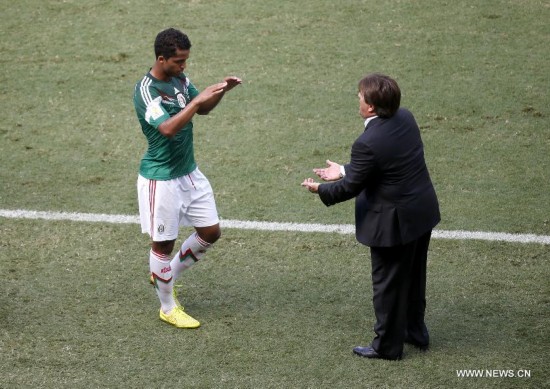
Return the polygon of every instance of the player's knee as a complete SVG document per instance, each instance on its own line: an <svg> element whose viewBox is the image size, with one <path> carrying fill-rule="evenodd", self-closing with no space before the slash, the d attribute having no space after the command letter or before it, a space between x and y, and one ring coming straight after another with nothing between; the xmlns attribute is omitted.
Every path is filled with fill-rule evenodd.
<svg viewBox="0 0 550 389"><path fill-rule="evenodd" d="M218 228L212 231L209 237L211 239L207 240L207 241L212 244L216 242L221 236L221 230L218 226Z"/></svg>
<svg viewBox="0 0 550 389"><path fill-rule="evenodd" d="M160 254L169 255L171 254L174 248L175 243L175 239L170 241L153 241L151 245L153 251Z"/></svg>
<svg viewBox="0 0 550 389"><path fill-rule="evenodd" d="M200 238L205 241L211 244L215 243L221 236L221 230L218 224L217 226L213 226L206 228L197 228L197 232Z"/></svg>
<svg viewBox="0 0 550 389"><path fill-rule="evenodd" d="M221 234L221 229L218 229L218 233L217 234L216 239L217 241L220 237L221 239L222 232Z"/></svg>

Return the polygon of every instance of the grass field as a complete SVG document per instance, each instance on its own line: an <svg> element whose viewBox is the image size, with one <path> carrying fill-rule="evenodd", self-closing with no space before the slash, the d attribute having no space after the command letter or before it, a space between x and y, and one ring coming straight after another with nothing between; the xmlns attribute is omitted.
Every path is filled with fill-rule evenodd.
<svg viewBox="0 0 550 389"><path fill-rule="evenodd" d="M1 21L0 124L0 208L137 215L135 184L139 160L146 147L130 101L134 85L153 63L152 41L157 32L170 25L188 32L193 45L189 76L201 88L233 73L245 83L230 93L211 115L195 119L196 158L213 185L222 219L352 224L353 202L326 209L318 199L300 188L299 183L328 158L340 162L348 161L350 144L362 130L356 95L357 82L366 72L379 71L395 76L403 91L403 105L413 111L422 130L428 164L442 207L441 229L550 235L550 97L550 2L533 0L443 1L304 0L268 2L245 0L193 0L177 2L57 1L0 1ZM351 347L371 340L373 320L369 253L349 235L228 230L206 259L182 277L185 308L204 324L197 331L178 331L157 320L158 301L147 281L147 237L139 234L139 226L0 218L0 271L6 277L0 288L0 387L142 388L179 387L229 388L468 387L549 387L550 305L550 250L548 245L434 239L428 268L428 322L434 344L426 355L407 347L401 363L362 360L351 355ZM457 378L458 369L530 370L531 378Z"/></svg>

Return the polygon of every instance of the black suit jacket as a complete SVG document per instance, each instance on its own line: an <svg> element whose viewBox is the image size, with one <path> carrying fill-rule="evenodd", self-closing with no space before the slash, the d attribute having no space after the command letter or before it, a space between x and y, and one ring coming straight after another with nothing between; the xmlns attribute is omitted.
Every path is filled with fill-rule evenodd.
<svg viewBox="0 0 550 389"><path fill-rule="evenodd" d="M319 185L319 195L324 204L328 206L356 197L355 221L356 225L356 237L359 242L372 247L387 247L405 244L414 240L435 227L440 220L438 200L425 163L423 146L418 126L412 114L402 107L392 118L374 118L368 124L365 130L353 144L350 163L345 166L346 176L338 181Z"/></svg>

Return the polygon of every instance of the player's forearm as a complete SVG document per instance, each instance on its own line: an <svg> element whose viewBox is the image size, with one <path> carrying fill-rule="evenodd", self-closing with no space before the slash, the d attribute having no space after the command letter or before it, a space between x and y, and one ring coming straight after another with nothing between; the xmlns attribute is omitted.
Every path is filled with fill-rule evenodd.
<svg viewBox="0 0 550 389"><path fill-rule="evenodd" d="M222 92L222 93L215 95L208 100L202 103L201 103L200 107L197 112L198 114L202 115L206 115L216 107L221 100L224 95L225 92Z"/></svg>
<svg viewBox="0 0 550 389"><path fill-rule="evenodd" d="M158 128L159 132L163 135L170 138L176 135L185 125L191 121L193 117L199 110L200 106L192 101L182 110L178 113L162 123Z"/></svg>

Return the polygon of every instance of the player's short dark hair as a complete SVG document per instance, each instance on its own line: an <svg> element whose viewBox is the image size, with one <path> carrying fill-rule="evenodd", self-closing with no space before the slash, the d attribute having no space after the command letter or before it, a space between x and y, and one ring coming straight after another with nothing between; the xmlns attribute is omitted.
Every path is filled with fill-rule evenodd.
<svg viewBox="0 0 550 389"><path fill-rule="evenodd" d="M164 30L157 34L154 45L155 55L156 59L157 58L162 55L166 60L176 55L176 49L185 50L189 50L191 47L191 43L187 35L180 31L173 28L169 28Z"/></svg>
<svg viewBox="0 0 550 389"><path fill-rule="evenodd" d="M401 91L396 81L388 76L377 73L366 75L359 83L358 88L363 97L365 102L374 106L374 110L379 117L386 118L392 117L397 111L399 109L401 97Z"/></svg>

